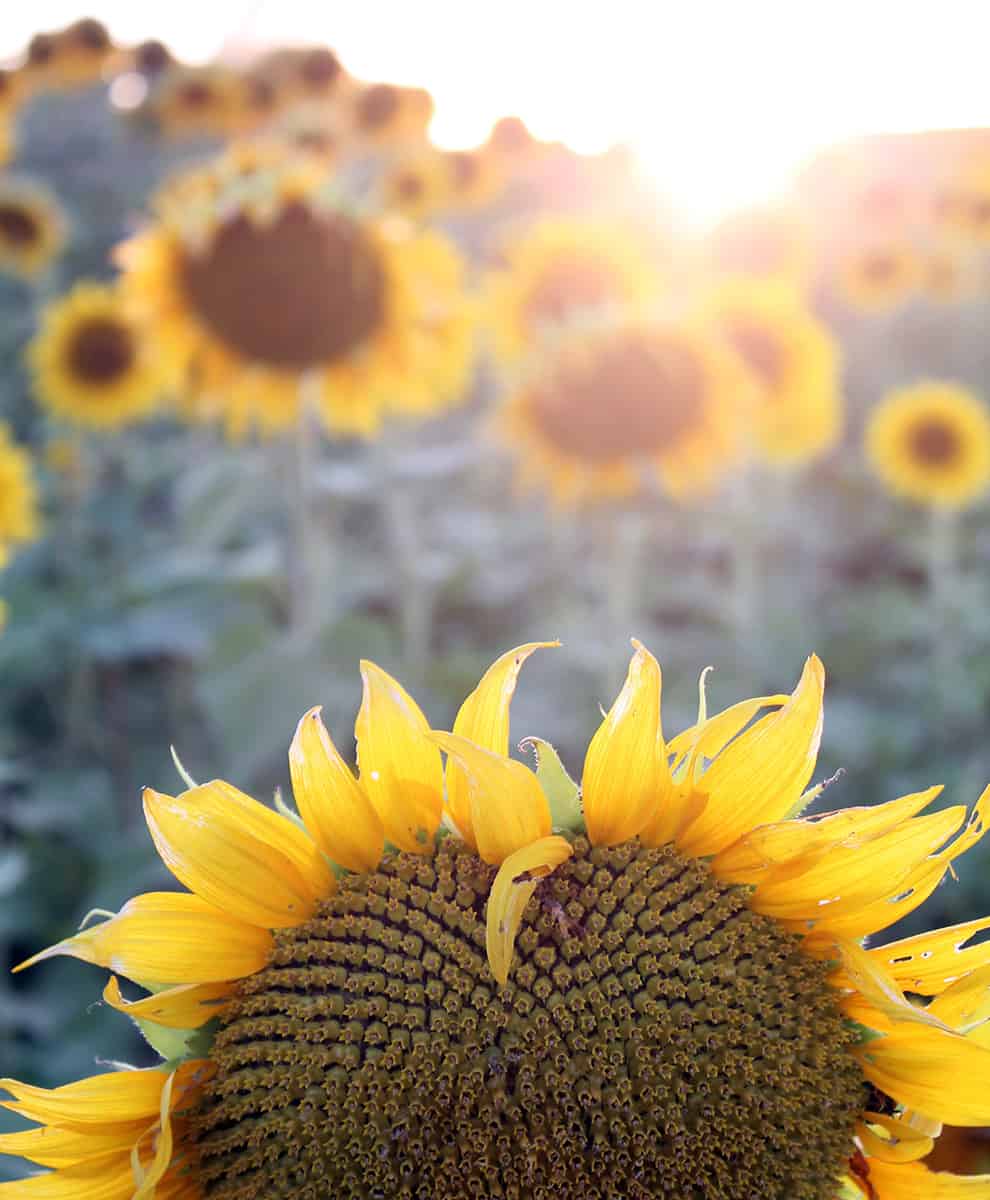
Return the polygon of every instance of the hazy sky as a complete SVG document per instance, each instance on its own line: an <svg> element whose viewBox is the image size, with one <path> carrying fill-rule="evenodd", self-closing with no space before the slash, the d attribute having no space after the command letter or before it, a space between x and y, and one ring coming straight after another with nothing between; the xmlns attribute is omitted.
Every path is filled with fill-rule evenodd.
<svg viewBox="0 0 990 1200"><path fill-rule="evenodd" d="M317 0L183 0L154 5L134 0L36 0L31 5L1 0L0 56L14 55L34 31L62 25L84 13L102 18L122 42L157 35L188 59L207 59L223 48L242 51L265 41L320 41L333 45L349 68L362 77L426 85L437 99L436 138L447 145L477 143L498 114L517 111L539 135L564 139L579 149L594 150L618 139L632 142L653 173L691 207L714 212L772 189L817 145L857 132L990 123L990 89L985 88L985 0L834 0L826 6L809 0L572 0L357 0L338 4Z"/></svg>

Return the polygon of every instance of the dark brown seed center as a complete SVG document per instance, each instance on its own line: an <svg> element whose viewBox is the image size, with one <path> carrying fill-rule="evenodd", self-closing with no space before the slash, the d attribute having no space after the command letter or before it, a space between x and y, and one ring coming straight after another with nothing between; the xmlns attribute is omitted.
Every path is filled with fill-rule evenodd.
<svg viewBox="0 0 990 1200"><path fill-rule="evenodd" d="M910 448L915 458L926 465L938 467L948 466L957 460L962 450L962 441L957 430L937 419L931 418L913 427L910 436Z"/></svg>
<svg viewBox="0 0 990 1200"><path fill-rule="evenodd" d="M111 384L125 375L135 362L136 348L133 331L125 325L108 318L93 318L80 326L68 344L66 354L66 363L73 376L84 383L96 385Z"/></svg>
<svg viewBox="0 0 990 1200"><path fill-rule="evenodd" d="M36 218L22 206L10 203L0 203L0 238L16 248L26 248L36 243L40 235L40 227Z"/></svg>

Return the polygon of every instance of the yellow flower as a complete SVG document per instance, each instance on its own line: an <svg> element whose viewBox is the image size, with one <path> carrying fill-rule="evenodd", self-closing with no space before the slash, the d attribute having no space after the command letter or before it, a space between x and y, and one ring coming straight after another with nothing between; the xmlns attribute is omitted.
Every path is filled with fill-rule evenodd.
<svg viewBox="0 0 990 1200"><path fill-rule="evenodd" d="M0 116L9 119L15 115L19 105L28 90L23 72L12 68L0 68Z"/></svg>
<svg viewBox="0 0 990 1200"><path fill-rule="evenodd" d="M756 449L769 461L784 465L797 465L809 461L833 445L840 432L839 349L825 326L808 310L790 287L755 282L724 285L708 299L702 310L745 363L752 375L758 396L752 415L752 435Z"/></svg>
<svg viewBox="0 0 990 1200"><path fill-rule="evenodd" d="M494 273L489 282L486 310L498 357L507 362L518 360L564 326L596 315L641 313L655 300L663 287L660 269L650 262L648 248L619 224L585 219L556 217L544 219L508 246L505 252L506 267Z"/></svg>
<svg viewBox="0 0 990 1200"><path fill-rule="evenodd" d="M342 208L326 167L313 159L271 154L248 147L205 169L180 178L161 193L158 224L123 248L124 279L185 382L185 391L202 418L223 420L231 436L287 429L298 421L304 398L314 402L332 433L374 435L385 411L439 407L454 398L438 390L425 399L422 391L463 352L463 339L447 339L447 320L455 323L466 304L457 255L439 235L415 235L404 223L372 222Z"/></svg>
<svg viewBox="0 0 990 1200"><path fill-rule="evenodd" d="M17 446L6 423L0 421L0 567L2 567L14 547L34 541L40 534L37 488L34 480L31 457L27 451Z"/></svg>
<svg viewBox="0 0 990 1200"><path fill-rule="evenodd" d="M711 329L674 323L628 322L565 338L535 366L495 420L505 441L522 455L522 483L548 486L555 500L564 504L602 496L630 494L640 486L644 467L655 467L667 489L677 497L689 497L709 490L734 459L738 449L742 415L755 399L752 380L739 358L722 344Z"/></svg>
<svg viewBox="0 0 990 1200"><path fill-rule="evenodd" d="M394 212L415 221L428 217L444 205L448 194L448 179L442 158L434 151L421 152L415 154L400 156L383 175L380 184L382 195L382 208L387 212Z"/></svg>
<svg viewBox="0 0 990 1200"><path fill-rule="evenodd" d="M7 1079L8 1106L40 1127L0 1137L0 1149L52 1168L52 1174L0 1186L1 1200L98 1195L108 1200L339 1195L657 1195L779 1200L932 1200L987 1196L990 1178L933 1173L922 1163L944 1122L968 1127L990 1123L990 942L967 946L990 918L865 949L862 942L918 907L985 830L990 799L924 814L941 789L803 819L823 728L824 668L812 655L793 692L746 699L709 718L702 689L698 723L665 741L659 663L637 642L624 686L588 745L579 789L547 743L536 740L537 771L508 757L510 703L522 664L542 643L528 643L498 658L462 706L450 732L433 731L411 695L381 669L363 662L364 695L356 723L358 776L343 761L315 707L301 718L288 757L298 815L274 812L220 780L172 796L146 790L145 815L160 857L188 892L149 893L21 965L66 953L111 971L103 997L172 1051L160 1070L113 1072L49 1091ZM125 1000L117 976L156 985L145 999Z"/></svg>
<svg viewBox="0 0 990 1200"><path fill-rule="evenodd" d="M891 492L922 504L951 509L972 505L990 486L990 415L983 401L959 385L941 382L925 382L889 394L872 412L866 432L866 449L874 469Z"/></svg>
<svg viewBox="0 0 990 1200"><path fill-rule="evenodd" d="M115 287L83 282L44 311L41 326L28 351L38 398L53 414L72 423L93 428L114 429L147 416L158 403L169 380L158 348L136 315L133 303Z"/></svg>
<svg viewBox="0 0 990 1200"><path fill-rule="evenodd" d="M404 140L414 142L425 138L426 129L433 114L433 101L429 93L422 89L405 87L384 83L375 83L354 90L349 99L349 124L356 138L373 145L382 145Z"/></svg>
<svg viewBox="0 0 990 1200"><path fill-rule="evenodd" d="M442 156L447 175L447 190L449 203L452 208L463 209L481 206L494 200L503 186L504 170L488 146L473 150L458 150L445 152Z"/></svg>
<svg viewBox="0 0 990 1200"><path fill-rule="evenodd" d="M977 257L958 248L944 245L938 245L926 251L921 261L922 287L927 297L933 301L942 304L959 302L971 299L980 289L980 263Z"/></svg>
<svg viewBox="0 0 990 1200"><path fill-rule="evenodd" d="M148 110L162 131L169 137L182 138L195 136L221 138L235 131L243 115L241 82L236 72L217 66L200 67L170 66L157 76L147 104Z"/></svg>
<svg viewBox="0 0 990 1200"><path fill-rule="evenodd" d="M892 309L902 304L914 294L922 283L922 267L918 256L910 246L900 243L874 241L866 245L847 250L836 266L835 282L839 295L850 307L865 312L880 312Z"/></svg>
<svg viewBox="0 0 990 1200"><path fill-rule="evenodd" d="M23 68L25 82L30 90L78 88L99 81L114 59L116 51L106 27L98 20L86 16L55 33L36 34L29 43Z"/></svg>
<svg viewBox="0 0 990 1200"><path fill-rule="evenodd" d="M0 181L0 272L8 272L33 280L43 273L61 252L66 238L66 221L57 200L43 185L24 179L9 177Z"/></svg>
<svg viewBox="0 0 990 1200"><path fill-rule="evenodd" d="M158 39L149 39L142 42L132 49L128 57L133 70L147 79L153 80L175 64L175 58L168 46Z"/></svg>
<svg viewBox="0 0 990 1200"><path fill-rule="evenodd" d="M763 280L788 281L801 286L808 281L814 264L811 232L806 222L794 208L770 205L738 211L725 218L710 231L704 241L703 256L707 269L717 277L729 276Z"/></svg>
<svg viewBox="0 0 990 1200"><path fill-rule="evenodd" d="M970 241L984 242L990 239L990 161L983 158L970 163L955 176L944 182L936 193L934 208L935 223L944 231Z"/></svg>

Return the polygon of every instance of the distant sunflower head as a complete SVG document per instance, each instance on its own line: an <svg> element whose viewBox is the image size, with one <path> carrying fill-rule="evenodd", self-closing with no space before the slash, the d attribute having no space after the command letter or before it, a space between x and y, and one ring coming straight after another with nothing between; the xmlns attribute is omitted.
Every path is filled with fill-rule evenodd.
<svg viewBox="0 0 990 1200"><path fill-rule="evenodd" d="M158 331L205 413L223 419L232 434L283 429L298 421L304 390L335 432L373 433L386 409L430 371L439 348L423 327L439 302L434 290L419 290L409 262L420 260L421 246L410 232L374 223L341 207L327 174L311 161L261 156L256 162L227 160L177 181L160 195L158 224L124 248L125 282ZM444 297L443 313L463 302L463 293ZM204 197L197 213L186 200L190 194Z"/></svg>
<svg viewBox="0 0 990 1200"><path fill-rule="evenodd" d="M918 254L909 244L898 242L875 241L845 250L835 266L835 287L841 299L851 308L867 313L878 313L896 308L914 296L922 281L922 269Z"/></svg>
<svg viewBox="0 0 990 1200"><path fill-rule="evenodd" d="M335 53L327 47L313 47L301 52L297 60L293 74L300 91L308 98L323 98L333 95L344 81L345 75L341 62Z"/></svg>
<svg viewBox="0 0 990 1200"><path fill-rule="evenodd" d="M717 277L727 276L763 280L789 281L796 284L806 283L813 266L813 251L811 233L806 221L794 209L783 206L766 206L739 211L725 218L708 233L703 248L703 256L707 269Z"/></svg>
<svg viewBox="0 0 990 1200"><path fill-rule="evenodd" d="M934 204L934 219L938 227L944 232L977 242L990 241L990 162L981 158L942 182L936 192Z"/></svg>
<svg viewBox="0 0 990 1200"><path fill-rule="evenodd" d="M28 351L36 392L41 403L55 415L71 423L92 428L113 429L146 417L158 403L167 384L165 366L147 328L140 323L132 303L115 287L84 282L45 309L40 328Z"/></svg>
<svg viewBox="0 0 990 1200"><path fill-rule="evenodd" d="M959 246L941 244L930 248L923 254L921 264L922 289L926 297L939 304L950 304L971 299L980 289L979 259Z"/></svg>
<svg viewBox="0 0 990 1200"><path fill-rule="evenodd" d="M659 663L637 642L624 686L588 744L579 788L546 742L531 738L538 770L509 757L509 707L521 666L543 643L527 643L499 657L461 707L449 732L433 731L413 697L376 665L364 662L355 777L314 707L300 719L288 756L297 813L274 811L220 780L173 795L145 790L144 813L159 856L186 890L138 894L117 913L37 954L21 968L65 953L111 971L104 1002L131 1017L166 1060L157 1069L113 1071L51 1091L5 1078L6 1106L40 1127L0 1137L0 1150L55 1168L44 1195L96 1194L145 1200L201 1196L237 1200L385 1197L702 1197L706 1200L914 1200L983 1195L990 1179L933 1174L923 1163L943 1122L970 1127L990 1123L989 948L964 944L990 925L986 919L865 949L864 940L915 909L986 830L990 798L922 815L941 789L802 819L821 738L824 670L812 655L793 692L747 699L708 718L703 697L696 724L664 740ZM117 976L154 988L139 998L125 997Z"/></svg>
<svg viewBox="0 0 990 1200"><path fill-rule="evenodd" d="M0 568L4 565L13 549L20 545L34 541L40 534L40 520L38 508L38 496L31 457L28 452L17 445L7 424L0 420Z"/></svg>
<svg viewBox="0 0 990 1200"><path fill-rule="evenodd" d="M962 508L975 502L990 487L990 413L985 402L962 387L945 382L926 382L889 394L873 411L866 431L866 448L874 469L891 492L931 507Z"/></svg>
<svg viewBox="0 0 990 1200"><path fill-rule="evenodd" d="M29 279L35 279L51 266L63 248L67 232L65 216L54 195L40 183L10 177L0 180L0 270Z"/></svg>
<svg viewBox="0 0 990 1200"><path fill-rule="evenodd" d="M216 66L196 67L173 65L159 74L148 100L149 112L165 135L176 138L193 137L222 138L234 130L243 116L243 92L240 78L236 72Z"/></svg>
<svg viewBox="0 0 990 1200"><path fill-rule="evenodd" d="M455 209L473 208L489 203L496 198L504 182L504 171L489 148L483 147L475 150L457 150L445 152L441 157L445 170L449 206Z"/></svg>
<svg viewBox="0 0 990 1200"><path fill-rule="evenodd" d="M386 169L381 180L382 206L385 211L393 212L413 220L418 220L431 215L444 206L447 196L447 176L441 156L432 150L400 156Z"/></svg>
<svg viewBox="0 0 990 1200"><path fill-rule="evenodd" d="M486 313L498 357L507 362L518 360L567 327L595 318L644 311L662 290L662 273L639 240L617 223L558 217L542 220L507 246L503 266L489 278Z"/></svg>
<svg viewBox="0 0 990 1200"><path fill-rule="evenodd" d="M157 39L148 39L136 46L132 51L130 57L134 71L149 79L154 79L175 65L175 58L172 52L165 43Z"/></svg>
<svg viewBox="0 0 990 1200"><path fill-rule="evenodd" d="M27 48L23 70L27 81L33 89L41 88L60 89L85 86L100 79L116 53L112 39L103 23L93 18L84 17L55 33L40 33L31 38Z"/></svg>
<svg viewBox="0 0 990 1200"><path fill-rule="evenodd" d="M354 91L349 98L349 117L351 126L356 137L368 143L389 143L423 136L432 114L432 99L420 90L386 83L368 84Z"/></svg>
<svg viewBox="0 0 990 1200"><path fill-rule="evenodd" d="M725 286L710 297L703 310L723 338L741 358L753 379L757 400L751 414L754 448L772 463L795 465L809 461L833 445L840 431L839 350L827 329L803 306L791 288L755 283Z"/></svg>
<svg viewBox="0 0 990 1200"><path fill-rule="evenodd" d="M673 495L686 497L706 491L730 463L736 452L740 410L753 388L743 367L710 331L673 323L626 322L563 339L536 363L499 416L498 423L506 441L522 456L522 480L547 487L556 500L564 502L635 492L647 467L654 468Z"/></svg>

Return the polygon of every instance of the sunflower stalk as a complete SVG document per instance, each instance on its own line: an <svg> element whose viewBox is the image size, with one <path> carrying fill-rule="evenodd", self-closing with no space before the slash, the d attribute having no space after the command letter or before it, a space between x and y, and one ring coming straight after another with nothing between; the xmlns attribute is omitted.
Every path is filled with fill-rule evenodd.
<svg viewBox="0 0 990 1200"><path fill-rule="evenodd" d="M761 661L759 628L761 548L759 513L752 470L743 467L736 478L732 501L733 506L729 552L730 562L729 615L735 642L738 667L749 677L758 672Z"/></svg>
<svg viewBox="0 0 990 1200"><path fill-rule="evenodd" d="M929 603L929 632L932 676L938 709L945 723L958 709L962 667L958 623L961 579L958 538L958 515L955 510L936 506L930 512L928 536L927 579Z"/></svg>
<svg viewBox="0 0 990 1200"><path fill-rule="evenodd" d="M606 588L606 625L609 647L628 644L628 638L636 633L643 616L642 593L642 566L647 537L647 516L639 508L623 508L615 512L607 527L611 542L610 566ZM620 661L611 653L605 679L606 694L614 694L622 685L623 673L615 669L614 663Z"/></svg>
<svg viewBox="0 0 990 1200"><path fill-rule="evenodd" d="M322 614L321 608L326 589L324 585L330 571L329 557L330 541L318 530L314 505L314 474L316 434L312 419L313 399L310 393L314 380L305 377L300 384L300 414L289 446L290 456L288 499L289 536L287 540L287 574L290 585L289 615L293 631L308 637L316 633Z"/></svg>

